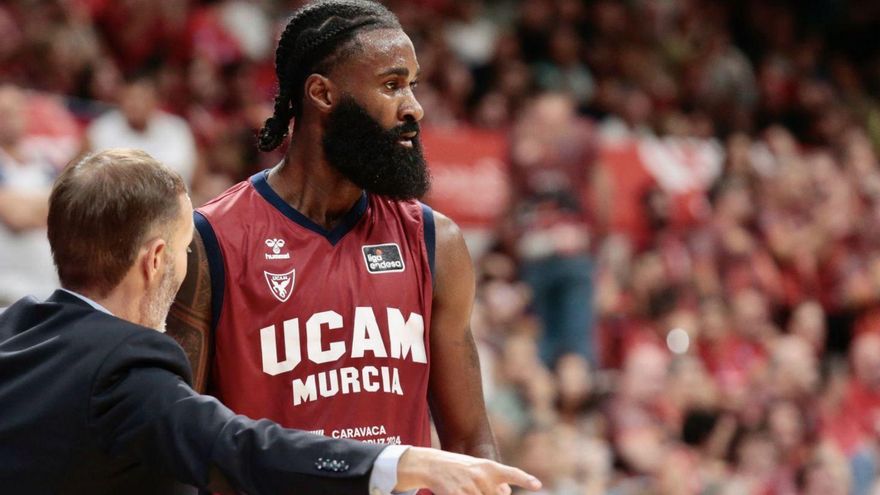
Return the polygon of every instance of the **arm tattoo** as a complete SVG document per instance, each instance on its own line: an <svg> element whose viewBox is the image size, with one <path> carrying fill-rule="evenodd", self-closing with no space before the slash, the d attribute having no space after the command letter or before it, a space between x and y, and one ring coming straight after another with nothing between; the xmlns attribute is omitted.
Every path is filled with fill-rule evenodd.
<svg viewBox="0 0 880 495"><path fill-rule="evenodd" d="M211 284L209 268L204 245L196 230L188 258L188 270L184 281L178 292L167 319L167 334L177 340L188 356L193 372L193 387L200 392L204 392L206 388L212 347L211 322Z"/></svg>

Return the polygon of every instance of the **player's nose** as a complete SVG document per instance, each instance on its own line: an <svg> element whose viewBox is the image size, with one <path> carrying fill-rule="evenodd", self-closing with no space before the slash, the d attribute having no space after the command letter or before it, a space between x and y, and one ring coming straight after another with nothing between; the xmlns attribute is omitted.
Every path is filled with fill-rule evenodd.
<svg viewBox="0 0 880 495"><path fill-rule="evenodd" d="M411 92L404 102L402 102L398 110L398 119L402 122L412 119L418 122L424 117L424 111L421 105L413 94Z"/></svg>

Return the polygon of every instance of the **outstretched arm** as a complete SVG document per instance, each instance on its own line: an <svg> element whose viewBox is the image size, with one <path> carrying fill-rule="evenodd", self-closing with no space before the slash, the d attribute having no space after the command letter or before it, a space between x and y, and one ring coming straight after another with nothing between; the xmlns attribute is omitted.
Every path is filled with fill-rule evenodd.
<svg viewBox="0 0 880 495"><path fill-rule="evenodd" d="M497 450L487 416L483 397L479 358L470 327L470 318L475 292L475 279L472 262L460 230L454 222L444 215L435 212L436 240L435 281L430 334L431 350L431 364L429 388L429 398L432 414L443 449L489 459L498 459Z"/></svg>
<svg viewBox="0 0 880 495"><path fill-rule="evenodd" d="M196 394L185 381L189 371L183 353L171 340L150 331L137 331L117 344L105 359L92 382L88 421L89 429L100 447L109 455L138 460L185 483L223 492L242 491L253 494L335 493L341 495L366 495L377 492L390 495L374 483L371 475L376 460L385 446L327 437L281 427L267 419L257 421L235 414L213 397ZM536 491L541 483L523 471L489 461L436 450L412 447L399 456L393 476L397 492L426 487L438 495L510 495L510 483Z"/></svg>
<svg viewBox="0 0 880 495"><path fill-rule="evenodd" d="M166 333L177 341L186 352L192 368L194 389L202 393L206 390L211 354L213 347L211 321L211 278L205 248L199 232L195 230L187 261L188 266L186 276L178 292L167 319Z"/></svg>

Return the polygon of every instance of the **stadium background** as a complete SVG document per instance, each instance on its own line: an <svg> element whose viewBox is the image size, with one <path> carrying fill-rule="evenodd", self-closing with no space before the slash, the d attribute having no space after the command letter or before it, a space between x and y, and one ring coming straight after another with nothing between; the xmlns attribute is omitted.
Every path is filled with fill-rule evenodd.
<svg viewBox="0 0 880 495"><path fill-rule="evenodd" d="M435 181L429 202L465 227L479 275L473 329L482 357L487 405L504 458L544 479L547 494L880 494L876 478L880 429L880 95L880 3L871 1L545 0L503 1L389 0L415 44L423 74L417 94L425 110L422 136ZM0 307L27 292L44 296L54 283L44 235L46 195L53 176L69 160L90 147L133 144L146 149L186 176L196 205L281 157L257 153L253 135L271 111L274 42L295 2L256 0L10 0L0 4L0 224Z"/></svg>

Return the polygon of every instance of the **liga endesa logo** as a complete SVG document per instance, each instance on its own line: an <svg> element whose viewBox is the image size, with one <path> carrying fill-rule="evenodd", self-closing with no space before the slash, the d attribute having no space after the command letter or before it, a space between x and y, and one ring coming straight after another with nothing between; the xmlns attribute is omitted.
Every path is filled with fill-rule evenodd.
<svg viewBox="0 0 880 495"><path fill-rule="evenodd" d="M399 246L394 243L386 244L362 246L366 267L369 273L377 274L377 273L400 272L404 271L405 267Z"/></svg>

